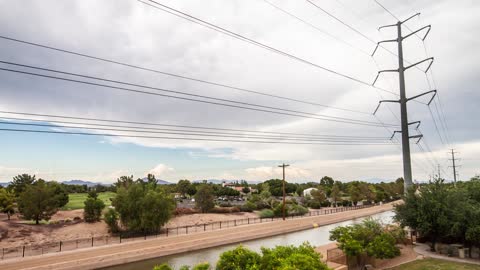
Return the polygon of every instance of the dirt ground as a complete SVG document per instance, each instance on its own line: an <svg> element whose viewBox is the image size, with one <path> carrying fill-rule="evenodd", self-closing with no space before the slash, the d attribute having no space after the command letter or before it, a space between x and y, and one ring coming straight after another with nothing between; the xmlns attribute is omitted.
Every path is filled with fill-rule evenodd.
<svg viewBox="0 0 480 270"><path fill-rule="evenodd" d="M26 224L24 220L20 220L16 215L12 217L10 221L7 221L7 216L0 213L0 248L38 244L49 242L57 242L61 240L67 240L97 236L108 235L107 225L103 222L91 223L86 223L82 221L77 223L72 221L76 217L83 217L83 209L78 210L64 211L58 211L51 219L52 223L59 222L59 224L42 224L40 225ZM187 226L220 221L258 217L256 213L232 213L230 214L197 214L176 216L168 222L167 227ZM58 221L64 221L67 219L71 221L67 223Z"/></svg>

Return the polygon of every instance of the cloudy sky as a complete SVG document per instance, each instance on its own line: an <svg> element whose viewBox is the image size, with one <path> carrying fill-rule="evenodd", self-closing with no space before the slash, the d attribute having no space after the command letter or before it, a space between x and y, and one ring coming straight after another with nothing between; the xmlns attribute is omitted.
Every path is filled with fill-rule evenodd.
<svg viewBox="0 0 480 270"><path fill-rule="evenodd" d="M396 44L387 44L371 57L376 41L396 38L395 28L378 31L378 26L396 23L396 19L373 0L224 0L158 0L158 2L309 62L302 62L194 23L144 3L132 0L78 1L43 0L39 1L0 1L0 68L86 81L91 84L80 83L0 70L0 129L15 129L100 134L93 136L19 132L0 130L0 182L9 181L13 175L26 172L51 180L85 179L112 183L120 175L144 176L152 172L159 178L174 182L180 179L235 179L262 180L282 177L277 164L288 163L287 178L291 181L317 180L326 174L342 181L377 179L391 180L402 176L401 149L396 140L388 141L399 122L399 108L397 104L382 105L376 115L372 115L380 99L398 99L398 75L391 73L381 75L375 87L370 87L379 69L398 69ZM424 44L416 35L404 41L405 65L433 56L435 61L427 77L423 71L427 64L406 71L407 96L413 96L437 87L439 94L429 106L429 95L408 104L408 121L421 121L420 131L425 137L417 144L411 140L414 179L421 181L436 173L438 163L443 178L453 179L447 153L451 147L458 151L460 179L468 179L480 172L480 123L477 118L480 95L476 88L479 84L480 48L480 2L471 0L451 1L412 1L377 0L398 18L404 19L418 12L422 14L403 25L403 34L431 23L432 29ZM152 137L213 138L205 136L168 135L137 130L153 125L135 124L137 131L105 131L71 128L79 123L106 123L78 119L61 127L48 127L66 119L16 114L12 112L224 129L234 129L224 141L147 138L132 137L137 135ZM285 141L284 132L312 139L311 133L341 140L341 136L374 137L376 145L288 144L284 143L232 142L227 140ZM251 105L231 107L177 98L192 98L183 94L160 92L175 97L168 97L96 86L92 83L157 93L161 89L204 96L195 100L209 100L205 96L270 107L283 114L251 110ZM145 69L134 68L12 41L16 39L137 66ZM13 63L108 79L138 85L131 86L16 66ZM237 130L255 131L248 134L271 136L266 139L249 139L246 133ZM217 84L205 83L164 74L175 74ZM349 119L349 123L317 119L326 117L330 119ZM26 126L17 123L43 124L48 126ZM325 70L320 67L335 71L358 81ZM131 137L102 136L101 134L126 135ZM257 92L289 98L285 99L259 94ZM412 126L411 135L419 134Z"/></svg>

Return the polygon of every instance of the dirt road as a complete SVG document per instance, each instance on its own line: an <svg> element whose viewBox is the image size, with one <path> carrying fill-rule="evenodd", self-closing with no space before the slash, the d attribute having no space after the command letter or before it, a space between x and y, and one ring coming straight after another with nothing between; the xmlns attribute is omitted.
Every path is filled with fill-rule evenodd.
<svg viewBox="0 0 480 270"><path fill-rule="evenodd" d="M311 228L316 224L321 226L391 210L393 207L392 203L358 210L326 215L288 220L226 228L221 230L203 232L189 235L171 236L107 246L97 247L38 256L0 261L0 270L29 269L92 269L158 257L229 244L242 242Z"/></svg>

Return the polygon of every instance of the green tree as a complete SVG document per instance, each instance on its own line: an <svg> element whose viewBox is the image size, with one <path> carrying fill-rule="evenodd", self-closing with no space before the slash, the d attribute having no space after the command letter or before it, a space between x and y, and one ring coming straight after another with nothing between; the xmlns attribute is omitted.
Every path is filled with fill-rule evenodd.
<svg viewBox="0 0 480 270"><path fill-rule="evenodd" d="M340 185L336 182L335 182L332 188L331 194L330 195L333 202L335 206L336 208L337 206L337 202L341 200L341 192Z"/></svg>
<svg viewBox="0 0 480 270"><path fill-rule="evenodd" d="M244 247L240 245L234 249L222 253L216 266L216 270L237 270L254 269L258 269L260 263L261 257L259 254Z"/></svg>
<svg viewBox="0 0 480 270"><path fill-rule="evenodd" d="M25 191L21 193L18 201L19 211L25 219L30 219L34 220L36 224L39 224L39 221L43 219L48 220L58 211L59 203L58 198L55 193L55 188L50 185L43 180L40 179L33 184L26 187Z"/></svg>
<svg viewBox="0 0 480 270"><path fill-rule="evenodd" d="M362 194L360 187L360 183L356 181L349 183L349 186L348 191L350 196L350 200L352 201L354 205L357 205L357 202L362 200L364 197Z"/></svg>
<svg viewBox="0 0 480 270"><path fill-rule="evenodd" d="M68 193L64 187L64 186L56 182L48 182L47 184L53 191L55 198L55 199L58 203L58 208L60 208L66 205L69 201L69 197Z"/></svg>
<svg viewBox="0 0 480 270"><path fill-rule="evenodd" d="M203 184L199 186L195 195L195 203L198 208L203 212L201 213L205 213L209 211L214 208L215 204L214 203L214 194L213 190L211 186L207 184Z"/></svg>
<svg viewBox="0 0 480 270"><path fill-rule="evenodd" d="M339 247L346 255L351 257L366 254L373 257L381 259L388 258L392 258L400 254L399 248L395 246L396 242L395 238L377 221L372 219L366 219L361 223L348 226L340 226L330 231L330 241L337 241Z"/></svg>
<svg viewBox="0 0 480 270"><path fill-rule="evenodd" d="M111 233L115 233L119 232L118 219L119 219L118 214L114 209L110 208L111 209L108 209L104 215L104 219Z"/></svg>
<svg viewBox="0 0 480 270"><path fill-rule="evenodd" d="M129 176L122 176L118 178L116 183L114 184L117 189L122 187L124 188L128 188L134 183L133 176L133 175Z"/></svg>
<svg viewBox="0 0 480 270"><path fill-rule="evenodd" d="M98 199L98 195L95 191L91 191L88 196L84 203L84 218L86 222L95 222L100 221L101 215L102 217L102 212L105 207L105 206L104 202L100 199Z"/></svg>
<svg viewBox="0 0 480 270"><path fill-rule="evenodd" d="M320 253L319 255L310 244L305 243L297 247L293 246L278 246L271 249L262 247L262 255L260 267L255 269L270 270L275 270L279 269L284 270L292 269L313 270L326 270L330 269L321 261Z"/></svg>
<svg viewBox="0 0 480 270"><path fill-rule="evenodd" d="M177 184L176 183L177 191L183 196L181 197L185 197L186 194L188 194L192 187L192 185L190 181L185 179L183 180L179 180Z"/></svg>
<svg viewBox="0 0 480 270"><path fill-rule="evenodd" d="M117 190L117 194L111 203L119 214L121 223L130 231L137 231L146 232L159 230L161 226L167 223L171 217L175 206L175 202L171 196L165 193L162 189L150 187L141 183L135 182L127 188L121 187Z"/></svg>
<svg viewBox="0 0 480 270"><path fill-rule="evenodd" d="M11 192L7 190L2 188L1 190L0 188L0 212L4 213L8 216L7 217L9 221L11 216L15 213L15 195Z"/></svg>
<svg viewBox="0 0 480 270"><path fill-rule="evenodd" d="M19 197L21 193L25 191L27 187L33 184L36 180L35 175L32 176L28 174L22 174L14 177L13 178L12 182L9 183L9 189L11 189L17 198L18 197Z"/></svg>

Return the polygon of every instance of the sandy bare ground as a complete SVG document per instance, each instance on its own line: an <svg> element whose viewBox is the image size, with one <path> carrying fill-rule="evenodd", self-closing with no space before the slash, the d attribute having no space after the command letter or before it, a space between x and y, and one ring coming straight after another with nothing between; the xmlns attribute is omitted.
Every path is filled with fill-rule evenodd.
<svg viewBox="0 0 480 270"><path fill-rule="evenodd" d="M25 221L19 220L17 216L12 217L11 221L7 221L6 215L0 214L0 248L14 247L26 245L39 245L50 242L54 242L94 237L108 235L108 230L107 226L104 222L90 223L81 222L77 223L72 222L55 225L51 224L47 225L39 225L25 224ZM256 213L232 213L230 214L202 214L182 215L174 217L168 222L167 227L172 228L179 226L189 226L207 223L232 220L258 217ZM52 218L52 221L72 220L76 217L83 217L83 210L62 211L57 212Z"/></svg>
<svg viewBox="0 0 480 270"><path fill-rule="evenodd" d="M12 259L0 262L0 266L2 270L25 269L93 269L141 260L186 252L201 249L246 241L261 238L312 228L314 224L325 225L392 210L393 203L359 210L319 216L294 219L283 221L277 221L265 223L226 228L221 230L210 231L193 234L158 238L108 246L98 247L32 257Z"/></svg>

